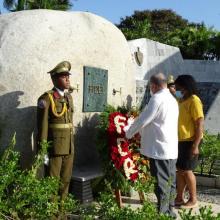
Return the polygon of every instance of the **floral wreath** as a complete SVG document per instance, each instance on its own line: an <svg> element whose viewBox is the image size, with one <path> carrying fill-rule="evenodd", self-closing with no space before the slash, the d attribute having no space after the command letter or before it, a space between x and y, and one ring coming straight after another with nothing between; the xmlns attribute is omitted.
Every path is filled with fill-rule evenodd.
<svg viewBox="0 0 220 220"><path fill-rule="evenodd" d="M125 136L124 128L128 123L128 116L119 112L114 112L109 115L108 138L111 160L114 167L118 170L124 175L126 179L133 182L137 182L139 180L147 180L149 176L146 169L146 164L148 167L149 163L143 156L140 155L139 150L140 146L140 142L137 137L137 136L130 140L127 140ZM145 165L145 169L143 169L143 165Z"/></svg>

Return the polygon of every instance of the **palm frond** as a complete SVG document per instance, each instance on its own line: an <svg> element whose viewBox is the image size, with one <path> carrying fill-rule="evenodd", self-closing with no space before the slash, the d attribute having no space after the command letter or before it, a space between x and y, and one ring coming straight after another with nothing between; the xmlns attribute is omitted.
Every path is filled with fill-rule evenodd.
<svg viewBox="0 0 220 220"><path fill-rule="evenodd" d="M15 0L4 0L3 3L3 5L6 9L11 10L14 6L16 2Z"/></svg>

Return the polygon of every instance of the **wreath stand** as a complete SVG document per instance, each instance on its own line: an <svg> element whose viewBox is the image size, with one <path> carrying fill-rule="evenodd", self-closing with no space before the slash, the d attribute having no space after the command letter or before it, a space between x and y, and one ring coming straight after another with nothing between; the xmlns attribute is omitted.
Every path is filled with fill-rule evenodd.
<svg viewBox="0 0 220 220"><path fill-rule="evenodd" d="M114 193L115 193L115 196L117 204L119 208L122 208L122 204L121 191L120 189L116 189ZM139 196L140 200L140 203L143 204L145 200L145 197L143 192L142 191L138 191Z"/></svg>

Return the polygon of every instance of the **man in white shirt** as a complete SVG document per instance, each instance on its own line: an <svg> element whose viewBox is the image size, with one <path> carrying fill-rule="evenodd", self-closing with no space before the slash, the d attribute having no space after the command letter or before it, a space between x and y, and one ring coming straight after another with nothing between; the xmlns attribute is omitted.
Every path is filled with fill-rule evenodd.
<svg viewBox="0 0 220 220"><path fill-rule="evenodd" d="M154 75L150 78L150 88L152 96L148 104L140 115L126 132L126 137L130 140L138 131L141 135L141 153L150 159L150 165L151 175L156 178L155 192L158 202L158 211L175 217L172 208L174 206L176 179L176 161L178 154L178 129L177 131L178 123L178 103L167 88L166 79L162 73Z"/></svg>

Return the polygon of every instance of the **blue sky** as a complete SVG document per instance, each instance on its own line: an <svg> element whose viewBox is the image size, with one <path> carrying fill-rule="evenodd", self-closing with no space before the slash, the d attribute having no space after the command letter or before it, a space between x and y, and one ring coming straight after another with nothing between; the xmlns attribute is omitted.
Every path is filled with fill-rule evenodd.
<svg viewBox="0 0 220 220"><path fill-rule="evenodd" d="M88 11L94 13L103 17L114 23L119 23L121 17L132 15L135 10L156 9L171 9L175 11L183 17L187 19L192 22L204 22L208 26L214 26L214 28L220 31L220 0L160 0L72 0L74 5L72 11ZM5 12L4 11L2 3L3 0L0 0L0 5L1 11Z"/></svg>

